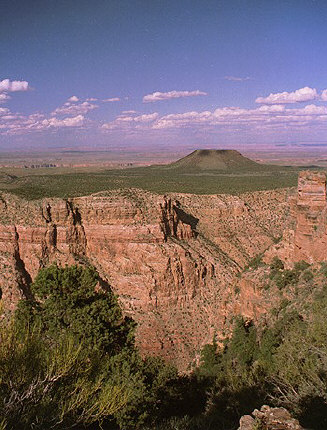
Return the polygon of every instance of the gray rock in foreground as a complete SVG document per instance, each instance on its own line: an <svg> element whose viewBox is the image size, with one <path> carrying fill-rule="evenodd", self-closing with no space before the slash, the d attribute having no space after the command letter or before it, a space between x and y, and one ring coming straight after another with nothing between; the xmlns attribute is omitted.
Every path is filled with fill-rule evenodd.
<svg viewBox="0 0 327 430"><path fill-rule="evenodd" d="M282 408L272 408L264 404L259 412L257 409L253 411L252 415L247 415L243 416L240 420L240 426L238 430L295 430L305 430L300 425L298 420L294 419L286 409Z"/></svg>

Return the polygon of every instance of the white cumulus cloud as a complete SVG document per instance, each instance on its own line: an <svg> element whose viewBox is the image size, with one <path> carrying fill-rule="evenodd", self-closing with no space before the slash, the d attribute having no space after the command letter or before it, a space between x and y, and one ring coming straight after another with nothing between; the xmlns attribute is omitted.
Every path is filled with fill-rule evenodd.
<svg viewBox="0 0 327 430"><path fill-rule="evenodd" d="M8 94L4 93L0 93L0 103L4 103L10 99L11 98Z"/></svg>
<svg viewBox="0 0 327 430"><path fill-rule="evenodd" d="M51 115L53 116L62 115L73 115L71 116L81 115L85 114L97 108L98 108L98 106L94 104L84 101L86 102L79 103L75 101L76 102L70 103L72 102L67 102L62 106L54 110Z"/></svg>
<svg viewBox="0 0 327 430"><path fill-rule="evenodd" d="M62 119L53 118L42 120L41 124L47 127L75 127L82 126L84 122L84 118L85 119L83 115L78 115L74 117L70 117Z"/></svg>
<svg viewBox="0 0 327 430"><path fill-rule="evenodd" d="M321 100L323 101L327 101L327 89L326 89L322 91L321 96Z"/></svg>
<svg viewBox="0 0 327 430"><path fill-rule="evenodd" d="M78 102L79 100L80 99L76 96L71 96L68 100L68 102Z"/></svg>
<svg viewBox="0 0 327 430"><path fill-rule="evenodd" d="M9 109L7 108L0 108L0 116L7 115L9 113Z"/></svg>
<svg viewBox="0 0 327 430"><path fill-rule="evenodd" d="M116 102L120 101L120 98L116 97L112 98L109 98L101 100L104 102Z"/></svg>
<svg viewBox="0 0 327 430"><path fill-rule="evenodd" d="M18 113L12 113L6 108L0 108L0 134L5 135L22 135L37 132L51 131L55 129L72 128L78 128L84 126L86 121L85 117L82 115L78 115L71 117L60 118L47 116L41 113L37 113L29 115L25 115Z"/></svg>
<svg viewBox="0 0 327 430"><path fill-rule="evenodd" d="M151 114L145 114L138 116L134 117L134 121L138 122L145 123L151 122L157 119L158 117L158 113L153 113Z"/></svg>
<svg viewBox="0 0 327 430"><path fill-rule="evenodd" d="M146 95L142 98L144 103L153 102L164 100L174 99L175 98L192 97L196 96L207 95L207 93L199 90L191 91L180 91L172 90L174 91L164 92L155 92L151 94Z"/></svg>
<svg viewBox="0 0 327 430"><path fill-rule="evenodd" d="M286 104L293 103L310 101L319 98L318 94L316 89L308 87L304 87L293 92L289 92L273 93L266 97L259 97L254 101L261 104Z"/></svg>
<svg viewBox="0 0 327 430"><path fill-rule="evenodd" d="M0 82L0 93L5 92L9 92L26 91L30 89L29 85L27 81L10 81L9 79L5 79L1 81Z"/></svg>
<svg viewBox="0 0 327 430"><path fill-rule="evenodd" d="M154 112L154 113L135 116L126 116L124 113L120 115L112 122L103 124L101 128L104 130L108 130L125 129L133 127L137 129L142 129L143 125L147 126L157 120L159 116L158 112ZM135 111L129 111L133 115Z"/></svg>

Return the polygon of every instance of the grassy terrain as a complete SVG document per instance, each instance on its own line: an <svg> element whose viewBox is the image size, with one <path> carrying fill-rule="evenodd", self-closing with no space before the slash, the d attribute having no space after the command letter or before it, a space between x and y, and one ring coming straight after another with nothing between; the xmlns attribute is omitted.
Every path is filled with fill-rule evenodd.
<svg viewBox="0 0 327 430"><path fill-rule="evenodd" d="M86 169L82 171L73 168L57 169L0 169L0 191L10 192L28 199L36 199L44 197L71 197L80 196L107 190L135 187L162 194L163 193L176 192L202 194L216 194L220 193L239 194L244 192L296 186L299 168L292 168L271 166L271 169L261 171L247 170L227 171L208 170L203 172L171 170L161 166L152 166L127 169L103 170Z"/></svg>

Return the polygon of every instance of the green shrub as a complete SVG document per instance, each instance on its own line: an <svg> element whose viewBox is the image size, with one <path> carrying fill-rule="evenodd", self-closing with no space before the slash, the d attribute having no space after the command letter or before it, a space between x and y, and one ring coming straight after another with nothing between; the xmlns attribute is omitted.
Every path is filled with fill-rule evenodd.
<svg viewBox="0 0 327 430"><path fill-rule="evenodd" d="M44 338L38 325L30 326L23 332L11 323L10 327L0 327L0 402L2 406L0 412L0 421L6 424L6 429L41 429L48 428L59 429L102 422L107 416L112 416L125 407L131 394L127 386L122 383L114 383L107 377L98 354L89 354L82 344L76 344L75 340L69 334L59 335L56 341Z"/></svg>
<svg viewBox="0 0 327 430"><path fill-rule="evenodd" d="M245 269L246 270L250 268L255 269L263 265L262 257L263 257L262 253L261 253L252 258L249 262Z"/></svg>
<svg viewBox="0 0 327 430"><path fill-rule="evenodd" d="M240 290L241 291L239 286L235 286L234 289L235 294L238 295L240 294Z"/></svg>
<svg viewBox="0 0 327 430"><path fill-rule="evenodd" d="M282 240L283 236L281 235L273 238L273 243L276 244L280 242Z"/></svg>
<svg viewBox="0 0 327 430"><path fill-rule="evenodd" d="M275 256L272 261L270 265L270 270L273 271L283 270L284 269L284 265L282 261L277 257Z"/></svg>
<svg viewBox="0 0 327 430"><path fill-rule="evenodd" d="M79 342L83 341L84 347L96 348L102 351L119 352L124 345L133 343L133 323L130 319L123 317L117 299L108 287L102 288L97 288L99 279L95 270L89 267L73 266L61 268L54 265L40 271L31 287L34 299L33 301L21 301L16 312L16 320L19 325L21 319L24 325L25 320L37 321L47 333L47 335L56 338L58 333L67 332L73 336Z"/></svg>
<svg viewBox="0 0 327 430"><path fill-rule="evenodd" d="M31 428L40 429L48 428L61 429L79 426L96 425L115 423L116 427L123 429L131 428L137 429L149 422L153 422L163 414L170 415L172 399L180 396L176 369L155 358L143 360L134 346L134 322L123 316L117 300L110 288L101 281L94 269L77 266L60 268L54 265L40 271L31 287L34 299L20 303L15 314L12 331L3 330L3 340L0 344L0 402L10 406L3 408L5 416L0 415L0 420L4 417L8 430L18 428L23 430ZM13 393L17 393L17 401L12 400Z"/></svg>
<svg viewBox="0 0 327 430"><path fill-rule="evenodd" d="M274 279L276 284L279 289L282 289L289 285L293 285L297 282L299 278L299 274L293 270L284 270L284 271L277 274Z"/></svg>
<svg viewBox="0 0 327 430"><path fill-rule="evenodd" d="M311 270L305 270L302 276L302 278L304 281L309 282L313 280L314 278L314 276Z"/></svg>
<svg viewBox="0 0 327 430"><path fill-rule="evenodd" d="M302 260L303 261L297 262L294 264L294 270L297 272L302 272L308 268L309 266L310 268L310 264Z"/></svg>
<svg viewBox="0 0 327 430"><path fill-rule="evenodd" d="M272 279L276 278L277 279L281 277L281 273L284 269L284 265L282 261L277 257L274 257L270 265L270 271L269 278Z"/></svg>
<svg viewBox="0 0 327 430"><path fill-rule="evenodd" d="M326 278L327 276L327 264L326 262L322 262L320 266L320 273L322 273Z"/></svg>

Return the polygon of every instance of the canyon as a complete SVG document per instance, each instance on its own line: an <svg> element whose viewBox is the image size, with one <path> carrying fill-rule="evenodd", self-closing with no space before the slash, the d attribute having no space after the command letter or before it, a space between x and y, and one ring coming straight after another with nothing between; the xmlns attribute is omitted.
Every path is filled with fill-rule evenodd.
<svg viewBox="0 0 327 430"><path fill-rule="evenodd" d="M190 370L190 365L198 362L200 350L207 343L211 343L215 335L220 342L230 332L234 316L240 314L249 319L262 318L277 298L266 295L262 286L264 269L246 270L252 259L259 255L267 264L276 256L291 267L294 262L304 260L310 262L326 260L327 235L326 228L326 174L306 171L300 173L298 192L292 188L242 194L238 196L226 195L198 195L174 193L164 196L137 189L117 190L69 199L47 199L28 201L3 192L0 197L0 283L3 308L7 313L13 310L21 298L30 296L30 285L40 269L50 264L90 264L96 268L104 284L109 284L118 297L125 314L137 321L136 340L142 354L159 355L173 363L182 371Z"/></svg>

